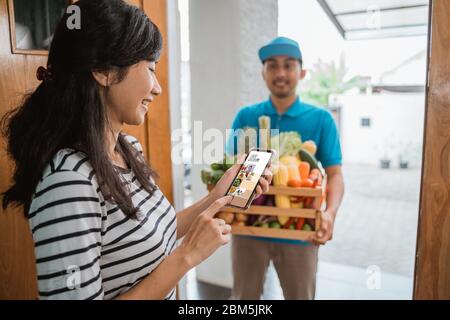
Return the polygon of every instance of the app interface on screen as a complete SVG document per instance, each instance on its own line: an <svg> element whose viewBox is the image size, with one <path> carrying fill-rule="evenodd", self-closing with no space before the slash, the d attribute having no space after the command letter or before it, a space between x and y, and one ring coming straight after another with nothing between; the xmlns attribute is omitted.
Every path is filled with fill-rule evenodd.
<svg viewBox="0 0 450 320"><path fill-rule="evenodd" d="M230 204L236 206L241 207L245 207L251 196L271 157L271 153L267 152L251 151L249 155L233 183L228 193L228 195L234 196Z"/></svg>

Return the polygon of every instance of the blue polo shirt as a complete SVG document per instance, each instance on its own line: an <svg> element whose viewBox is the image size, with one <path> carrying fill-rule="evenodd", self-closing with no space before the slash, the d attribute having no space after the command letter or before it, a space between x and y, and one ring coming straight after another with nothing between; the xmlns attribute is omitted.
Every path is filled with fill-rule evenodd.
<svg viewBox="0 0 450 320"><path fill-rule="evenodd" d="M279 115L270 99L260 103L242 108L238 113L235 118L232 125L232 130L242 129L249 127L259 129L259 123L258 119L262 116L269 116L271 120L271 129L277 129L281 132L297 131L301 136L302 141L313 140L317 146L316 158L321 162L323 167L325 168L342 164L342 156L338 131L332 115L328 110L304 103L303 103L298 96L296 100L283 115ZM228 155L237 152L237 137L232 133L228 140L226 148ZM277 239L269 238L257 238L259 239L287 243L307 244L307 242L294 240Z"/></svg>

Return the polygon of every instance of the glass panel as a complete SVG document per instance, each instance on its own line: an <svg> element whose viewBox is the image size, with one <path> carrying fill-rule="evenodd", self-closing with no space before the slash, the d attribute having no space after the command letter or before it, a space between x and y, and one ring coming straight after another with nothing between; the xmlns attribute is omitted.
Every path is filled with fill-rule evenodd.
<svg viewBox="0 0 450 320"><path fill-rule="evenodd" d="M429 1L427 0L327 0L327 2L334 14L357 11L365 11L372 7L376 6L381 9L387 8L402 7L412 6L419 5L428 5Z"/></svg>
<svg viewBox="0 0 450 320"><path fill-rule="evenodd" d="M428 20L428 7L421 7L419 8L413 8L396 10L381 12L378 23L368 18L371 18L366 14L356 14L340 16L336 17L345 30L356 30L378 28L384 28L417 25L426 25ZM374 25L375 22L378 26Z"/></svg>
<svg viewBox="0 0 450 320"><path fill-rule="evenodd" d="M11 32L15 32L16 40L16 49L27 50L48 50L53 36L54 29L62 16L67 5L66 0L35 0L31 1L27 0L13 0L15 29Z"/></svg>

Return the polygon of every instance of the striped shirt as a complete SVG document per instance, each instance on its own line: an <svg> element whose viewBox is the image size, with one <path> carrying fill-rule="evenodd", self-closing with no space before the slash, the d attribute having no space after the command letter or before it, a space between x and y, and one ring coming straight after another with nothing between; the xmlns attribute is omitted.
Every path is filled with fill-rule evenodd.
<svg viewBox="0 0 450 320"><path fill-rule="evenodd" d="M29 223L33 234L38 278L39 295L41 299L111 299L125 292L137 284L155 269L176 248L177 228L176 212L158 188L152 196L143 188L132 171L116 167L117 172L129 188L134 206L139 209L138 219L130 219L116 205L105 200L99 188L95 173L87 157L84 153L70 149L63 149L58 152L47 167L33 197L29 213ZM136 139L126 135L127 140L142 153L142 147ZM173 289L166 299L175 299L175 289Z"/></svg>

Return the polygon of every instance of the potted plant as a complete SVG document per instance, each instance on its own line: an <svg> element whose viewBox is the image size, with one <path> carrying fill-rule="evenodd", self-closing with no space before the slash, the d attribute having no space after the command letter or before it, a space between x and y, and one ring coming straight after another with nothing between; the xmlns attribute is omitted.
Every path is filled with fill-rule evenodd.
<svg viewBox="0 0 450 320"><path fill-rule="evenodd" d="M408 169L409 165L409 161L401 154L399 156L399 168L402 169Z"/></svg>
<svg viewBox="0 0 450 320"><path fill-rule="evenodd" d="M380 159L380 167L383 169L389 169L390 167L391 160L389 159L385 156L384 157Z"/></svg>
<svg viewBox="0 0 450 320"><path fill-rule="evenodd" d="M413 145L411 141L404 146L403 150L399 155L399 168L402 169L407 169L410 167L410 163L409 158L410 160L413 155Z"/></svg>

